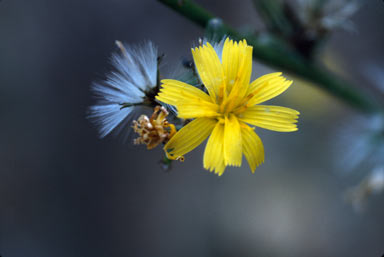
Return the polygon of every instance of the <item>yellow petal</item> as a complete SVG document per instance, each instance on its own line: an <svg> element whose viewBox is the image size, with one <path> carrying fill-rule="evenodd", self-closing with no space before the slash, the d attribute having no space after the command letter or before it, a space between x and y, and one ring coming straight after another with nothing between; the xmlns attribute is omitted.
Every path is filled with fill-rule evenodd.
<svg viewBox="0 0 384 257"><path fill-rule="evenodd" d="M277 77L280 77L282 74L282 72L273 72L275 73L270 73L262 76L258 78L255 80L250 84L248 93L249 93L253 92L256 88L263 84L267 81Z"/></svg>
<svg viewBox="0 0 384 257"><path fill-rule="evenodd" d="M156 97L157 100L168 104L173 105L177 108L179 118L190 119L188 118L207 117L213 117L218 116L217 112L219 107L215 104L211 102L211 98L205 93L197 88L182 82L175 80L162 80L163 85L159 93Z"/></svg>
<svg viewBox="0 0 384 257"><path fill-rule="evenodd" d="M252 106L266 101L279 95L285 91L292 83L292 81L286 79L282 76L278 76L279 73L272 73L274 74L269 74L258 79L251 83L250 88L253 88L253 91L250 92L251 98L248 103L248 106Z"/></svg>
<svg viewBox="0 0 384 257"><path fill-rule="evenodd" d="M296 125L299 113L295 110L289 108L277 106L256 105L247 109L247 110L238 115L239 119L244 122L260 127L271 130L282 132L290 132L298 130Z"/></svg>
<svg viewBox="0 0 384 257"><path fill-rule="evenodd" d="M226 76L226 81L227 91L230 92L235 84L238 87L245 88L247 89L249 84L252 70L252 47L247 45L245 40L238 42L240 43L234 42L227 37L223 47L222 60L223 69Z"/></svg>
<svg viewBox="0 0 384 257"><path fill-rule="evenodd" d="M192 53L194 61L200 77L203 83L207 89L212 101L216 101L216 97L220 88L224 82L224 75L221 62L214 49L208 42L207 45L202 46L198 48L192 49Z"/></svg>
<svg viewBox="0 0 384 257"><path fill-rule="evenodd" d="M219 107L218 105L207 102L197 101L190 101L185 103L176 105L177 111L178 111L178 115L176 115L180 118L187 119L202 117L215 117L219 116L219 115L218 111Z"/></svg>
<svg viewBox="0 0 384 257"><path fill-rule="evenodd" d="M211 100L209 96L201 90L195 87L180 81L170 79L166 79L161 81L162 85L160 92L156 99L162 102L172 105L177 105L177 103L183 102L190 99L200 99L203 101L210 102Z"/></svg>
<svg viewBox="0 0 384 257"><path fill-rule="evenodd" d="M212 172L213 171L220 176L224 172L225 168L224 159L223 147L224 139L224 124L218 122L213 130L211 135L208 140L207 145L204 152L204 168Z"/></svg>
<svg viewBox="0 0 384 257"><path fill-rule="evenodd" d="M253 174L257 166L264 162L264 149L262 141L254 131L253 129L248 126L244 124L243 125L241 129L242 137L242 142L243 152L247 160L251 170Z"/></svg>
<svg viewBox="0 0 384 257"><path fill-rule="evenodd" d="M207 118L197 118L189 123L177 132L168 142L164 147L165 152L166 152L168 157L172 159L176 159L191 151L204 141L209 135L212 131L214 127L218 120Z"/></svg>
<svg viewBox="0 0 384 257"><path fill-rule="evenodd" d="M224 138L224 162L226 166L230 165L231 166L241 166L242 158L242 145L241 132L240 125L236 116L230 113L229 117L225 117Z"/></svg>

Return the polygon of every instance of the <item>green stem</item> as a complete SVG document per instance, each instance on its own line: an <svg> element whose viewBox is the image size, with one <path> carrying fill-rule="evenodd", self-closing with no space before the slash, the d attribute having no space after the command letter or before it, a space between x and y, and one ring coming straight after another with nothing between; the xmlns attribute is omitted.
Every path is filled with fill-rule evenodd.
<svg viewBox="0 0 384 257"><path fill-rule="evenodd" d="M271 36L269 43L255 36L246 36L241 34L229 26L223 23L220 29L233 38L238 40L242 39L246 39L248 43L253 46L253 53L254 57L268 65L280 68L293 74L297 75L314 83L338 98L346 102L352 106L362 111L369 112L377 112L381 111L381 107L370 97L365 92L361 92L353 86L339 78L324 68L306 59L292 49L288 47L278 40L274 40ZM191 0L158 0L192 21L205 29L209 23L215 16Z"/></svg>

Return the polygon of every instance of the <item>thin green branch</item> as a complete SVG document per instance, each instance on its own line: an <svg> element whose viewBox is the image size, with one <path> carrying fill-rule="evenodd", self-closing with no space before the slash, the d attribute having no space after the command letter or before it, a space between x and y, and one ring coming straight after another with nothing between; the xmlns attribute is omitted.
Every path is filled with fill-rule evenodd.
<svg viewBox="0 0 384 257"><path fill-rule="evenodd" d="M282 42L272 37L266 42L258 37L243 35L224 23L223 23L219 29L236 40L246 39L248 43L253 46L253 53L254 57L268 65L279 68L313 82L318 86L324 89L333 95L354 107L362 111L369 112L377 112L382 111L380 106L370 97L365 93L345 81L339 78L324 68L306 59L292 49L283 44ZM191 0L157 0L194 22L205 29L209 23L215 16Z"/></svg>

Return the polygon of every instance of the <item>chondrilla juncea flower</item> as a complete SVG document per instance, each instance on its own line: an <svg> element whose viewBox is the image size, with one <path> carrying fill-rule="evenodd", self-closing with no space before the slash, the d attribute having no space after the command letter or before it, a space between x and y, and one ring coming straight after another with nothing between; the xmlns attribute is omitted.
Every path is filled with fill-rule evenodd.
<svg viewBox="0 0 384 257"><path fill-rule="evenodd" d="M221 176L227 166L241 166L244 153L252 172L264 161L264 150L262 142L251 126L256 126L275 131L286 132L297 131L296 125L299 113L292 109L278 106L258 105L281 94L291 85L292 81L287 80L278 73L267 74L250 83L252 68L252 48L244 40L237 43L227 38L225 42L220 57L215 51L213 47L208 43L192 50L193 58L200 78L206 89L207 93L191 85L175 80L166 79L161 81L162 87L156 99L164 103L177 107L178 117L184 119L193 119L173 136L164 147L167 157L173 159L180 158L201 144L209 136L204 155L204 168L214 172Z"/></svg>

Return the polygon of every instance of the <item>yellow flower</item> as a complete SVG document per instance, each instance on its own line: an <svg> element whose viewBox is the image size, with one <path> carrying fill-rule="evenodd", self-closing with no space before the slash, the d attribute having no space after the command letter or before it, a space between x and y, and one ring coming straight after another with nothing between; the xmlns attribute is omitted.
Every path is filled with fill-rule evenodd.
<svg viewBox="0 0 384 257"><path fill-rule="evenodd" d="M177 109L179 118L188 119L194 119L175 134L164 147L169 158L176 159L193 150L209 136L204 155L204 168L222 175L226 166L241 166L243 153L246 158L253 173L264 160L264 150L262 142L258 136L248 124L280 132L289 132L298 130L296 124L299 112L285 107L257 105L283 93L292 83L281 76L280 72L265 75L250 83L252 68L252 47L247 45L246 41L234 42L227 38L223 47L221 59L209 43L198 48L192 49L193 58L198 72L208 94L195 87L180 81L167 79L162 81L162 87L156 99L167 104L174 105Z"/></svg>

